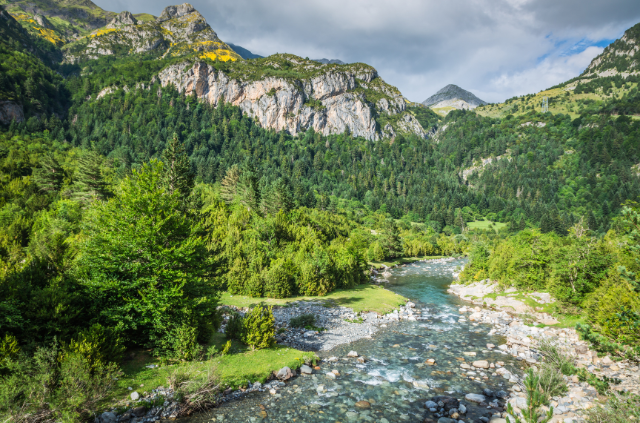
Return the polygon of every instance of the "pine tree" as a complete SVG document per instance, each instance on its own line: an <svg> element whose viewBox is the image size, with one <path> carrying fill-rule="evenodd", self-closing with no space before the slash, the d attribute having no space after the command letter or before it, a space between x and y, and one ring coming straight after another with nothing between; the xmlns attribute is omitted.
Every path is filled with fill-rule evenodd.
<svg viewBox="0 0 640 423"><path fill-rule="evenodd" d="M589 211L587 218L587 222L588 226L591 231L595 231L596 230L598 226L597 221L593 212L594 211Z"/></svg>
<svg viewBox="0 0 640 423"><path fill-rule="evenodd" d="M176 132L174 133L172 139L167 145L162 155L162 160L164 164L164 173L163 182L168 193L171 194L178 191L183 199L188 197L194 185L194 176L191 169L191 165L183 144L179 142Z"/></svg>
<svg viewBox="0 0 640 423"><path fill-rule="evenodd" d="M105 200L110 194L107 183L102 175L101 169L102 163L102 157L98 154L92 151L85 151L83 155L78 160L78 166L74 175L74 182L72 188L72 195L73 199L85 205L96 200Z"/></svg>
<svg viewBox="0 0 640 423"><path fill-rule="evenodd" d="M62 185L64 176L64 172L62 168L55 158L51 155L45 155L41 161L41 167L32 169L32 179L41 191L50 192L55 192L59 190Z"/></svg>
<svg viewBox="0 0 640 423"><path fill-rule="evenodd" d="M228 169L221 183L221 194L222 198L225 202L229 204L233 202L237 194L237 187L240 176L240 171L238 165L234 165Z"/></svg>
<svg viewBox="0 0 640 423"><path fill-rule="evenodd" d="M541 230L542 233L548 233L552 231L553 229L552 222L548 214L546 212L542 217L540 222Z"/></svg>

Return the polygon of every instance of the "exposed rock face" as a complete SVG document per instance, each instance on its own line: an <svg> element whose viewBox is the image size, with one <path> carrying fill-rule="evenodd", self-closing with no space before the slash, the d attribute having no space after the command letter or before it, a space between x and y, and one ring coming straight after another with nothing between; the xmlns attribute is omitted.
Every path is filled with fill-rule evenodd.
<svg viewBox="0 0 640 423"><path fill-rule="evenodd" d="M369 67L356 71L327 69L327 73L322 73L304 80L292 80L283 78L269 77L259 80L246 80L230 79L226 74L203 62L185 63L169 66L159 73L158 77L162 86L173 85L180 91L190 95L195 91L196 96L214 105L222 98L225 103L230 103L241 108L243 112L257 119L261 126L279 131L285 130L294 135L309 128L326 135L344 132L348 128L352 135L376 141L386 134L379 133L372 109L362 93L357 90L358 86L357 79L365 83L374 81L377 77L375 70ZM401 120L397 129L406 132L412 132L424 137L424 130L413 116L406 113ZM394 113L404 112L404 102L394 102ZM389 100L386 103L388 111Z"/></svg>
<svg viewBox="0 0 640 423"><path fill-rule="evenodd" d="M137 21L129 11L122 12L113 19L105 29L95 31L88 37L79 40L65 47L65 62L75 63L83 59L94 59L102 55L141 53L155 51L164 56L181 56L196 53L203 57L222 60L238 60L242 58L222 41L207 23L204 17L189 4L187 3L177 6L170 6L166 8L156 22L146 23Z"/></svg>
<svg viewBox="0 0 640 423"><path fill-rule="evenodd" d="M45 16L38 14L34 15L34 19L38 24L44 28L49 29L54 29L54 28Z"/></svg>
<svg viewBox="0 0 640 423"><path fill-rule="evenodd" d="M136 18L128 11L123 11L114 18L107 26L107 28L116 28L125 25L136 25L138 22Z"/></svg>
<svg viewBox="0 0 640 423"><path fill-rule="evenodd" d="M620 74L624 77L640 73L640 24L636 24L635 26L627 30L623 36L605 48L603 52L593 60L581 76L595 77L594 76L604 77L613 76Z"/></svg>
<svg viewBox="0 0 640 423"><path fill-rule="evenodd" d="M199 61L192 66L186 63L165 68L158 76L163 86L171 84L188 95L195 91L198 98L202 98L215 106L222 97L226 103L230 103L239 107L250 116L255 117L263 127L278 130L286 130L294 134L311 127L316 131L324 134L341 133L348 127L353 135L376 140L380 138L376 130L376 124L369 107L360 95L348 91L356 88L355 75L346 73L330 72L303 82L305 86L299 87L284 79L271 77L257 81L245 81L231 80L222 72L218 72L211 66ZM304 103L308 97L321 101L325 109L317 109Z"/></svg>
<svg viewBox="0 0 640 423"><path fill-rule="evenodd" d="M480 99L470 92L463 89L453 84L449 84L430 97L421 104L423 104L428 107L447 107L445 106L473 109L478 106L487 104L486 102ZM448 102L445 104L441 103L443 102Z"/></svg>
<svg viewBox="0 0 640 423"><path fill-rule="evenodd" d="M0 101L0 121L4 124L10 124L14 120L17 122L23 122L24 118L23 106L11 101Z"/></svg>

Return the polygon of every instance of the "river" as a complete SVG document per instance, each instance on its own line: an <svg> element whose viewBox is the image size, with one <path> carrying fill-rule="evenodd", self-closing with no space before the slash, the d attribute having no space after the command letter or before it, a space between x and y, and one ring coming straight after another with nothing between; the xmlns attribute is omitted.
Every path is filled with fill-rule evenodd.
<svg viewBox="0 0 640 423"><path fill-rule="evenodd" d="M188 418L189 423L226 422L423 422L428 415L424 402L438 395L451 396L462 400L467 393L482 394L485 388L495 392L508 389L511 385L501 377L492 374L494 369L460 369L462 363L470 364L475 360L486 360L492 363L502 362L509 371L520 373L520 364L515 359L496 350L488 350L486 344L501 345L505 340L497 336L487 336L491 326L459 319L458 308L465 304L446 290L454 279L454 272L466 262L462 259L437 263L419 262L392 270L386 287L412 300L421 316L417 321L401 321L382 328L370 339L364 339L318 354L323 360L337 356L337 361L320 363L321 369L310 376L300 376L288 382L274 396L266 391L248 394L243 400L227 403L209 412ZM481 421L500 411L463 401L468 408L466 414L457 418L464 422ZM346 355L352 349L368 359L363 365ZM336 369L340 375L334 379L327 378L324 374ZM367 401L371 407L363 409L354 405L359 401ZM425 364L427 359L435 359L435 365Z"/></svg>

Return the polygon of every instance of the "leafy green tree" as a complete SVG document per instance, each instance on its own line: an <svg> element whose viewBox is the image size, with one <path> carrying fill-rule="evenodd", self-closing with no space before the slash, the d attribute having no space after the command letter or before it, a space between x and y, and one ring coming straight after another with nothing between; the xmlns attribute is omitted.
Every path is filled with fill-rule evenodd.
<svg viewBox="0 0 640 423"><path fill-rule="evenodd" d="M167 193L164 182L165 169L161 162L152 161L122 181L114 197L105 202L96 202L89 209L83 222L82 240L79 247L81 253L77 262L77 275L90 292L97 321L107 327L117 327L129 343L171 348L184 331L184 325L197 328L193 335L203 339L209 336L217 302L217 290L211 279L212 270L206 246L199 225L194 226L182 210L179 192Z"/></svg>

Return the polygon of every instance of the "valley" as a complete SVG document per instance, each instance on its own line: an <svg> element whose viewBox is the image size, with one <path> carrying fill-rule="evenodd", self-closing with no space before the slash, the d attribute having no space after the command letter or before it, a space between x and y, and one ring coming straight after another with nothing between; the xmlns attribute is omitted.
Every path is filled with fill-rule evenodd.
<svg viewBox="0 0 640 423"><path fill-rule="evenodd" d="M408 421L470 423L539 420L597 423L639 414L640 302L640 93L640 23L604 49L579 76L539 92L490 103L451 83L421 103L412 102L370 64L286 53L261 56L222 38L193 4L167 5L159 14L106 11L89 0L0 1L0 415L6 422L145 422L181 418L197 421ZM447 289L481 291L483 296L466 295L465 304ZM531 293L552 299L537 303Z"/></svg>

